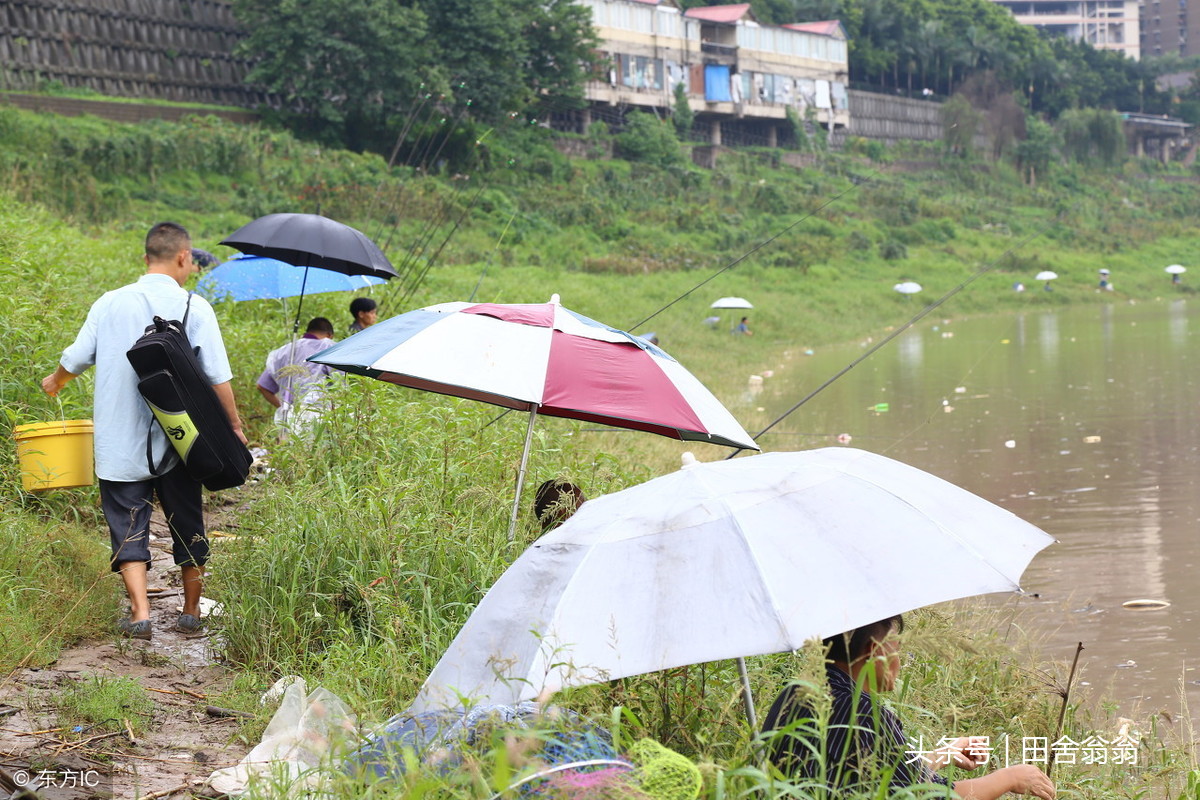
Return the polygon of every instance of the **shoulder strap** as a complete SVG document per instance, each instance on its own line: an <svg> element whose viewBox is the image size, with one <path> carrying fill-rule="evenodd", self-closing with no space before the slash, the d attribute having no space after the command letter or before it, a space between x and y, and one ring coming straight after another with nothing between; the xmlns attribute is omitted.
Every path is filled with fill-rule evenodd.
<svg viewBox="0 0 1200 800"><path fill-rule="evenodd" d="M190 313L190 302L195 292L188 292L188 299L185 308L185 313L181 322L182 329L186 335L187 332L187 323Z"/></svg>
<svg viewBox="0 0 1200 800"><path fill-rule="evenodd" d="M152 477L160 477L164 474L163 469L171 454L171 449L169 445L162 459L157 467L154 465L152 447L152 432L156 423L154 417L152 416L148 427L146 439L146 453L147 467Z"/></svg>

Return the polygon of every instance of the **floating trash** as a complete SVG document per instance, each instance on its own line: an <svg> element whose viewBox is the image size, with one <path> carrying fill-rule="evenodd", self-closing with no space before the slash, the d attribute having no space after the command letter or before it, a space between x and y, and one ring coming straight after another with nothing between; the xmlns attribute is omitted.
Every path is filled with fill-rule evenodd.
<svg viewBox="0 0 1200 800"><path fill-rule="evenodd" d="M1171 604L1167 601L1156 599L1151 599L1144 598L1129 600L1122 603L1122 607L1133 609L1159 609L1169 607Z"/></svg>
<svg viewBox="0 0 1200 800"><path fill-rule="evenodd" d="M1138 665L1134 660L1130 659L1122 663L1119 663L1113 666L1118 669L1131 668L1135 667Z"/></svg>
<svg viewBox="0 0 1200 800"><path fill-rule="evenodd" d="M1016 443L1015 440L1007 440L1003 445L1007 448L1012 449L1016 447Z"/></svg>
<svg viewBox="0 0 1200 800"><path fill-rule="evenodd" d="M1101 436L1084 436L1082 442L1092 444L1101 442Z"/></svg>
<svg viewBox="0 0 1200 800"><path fill-rule="evenodd" d="M843 444L849 444L852 440L852 436L847 433L841 433L836 436L836 442Z"/></svg>
<svg viewBox="0 0 1200 800"><path fill-rule="evenodd" d="M883 403L878 403L872 408L877 413L885 413L889 411L889 404L885 402Z"/></svg>
<svg viewBox="0 0 1200 800"><path fill-rule="evenodd" d="M961 386L955 387L954 392L957 394L965 394L967 390L966 391L966 387Z"/></svg>

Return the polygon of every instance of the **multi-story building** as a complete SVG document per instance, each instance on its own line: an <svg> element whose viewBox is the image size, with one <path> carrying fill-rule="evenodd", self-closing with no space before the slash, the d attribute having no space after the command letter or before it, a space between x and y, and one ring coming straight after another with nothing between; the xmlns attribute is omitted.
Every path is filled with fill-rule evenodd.
<svg viewBox="0 0 1200 800"><path fill-rule="evenodd" d="M1085 41L1098 49L1119 51L1134 59L1140 58L1140 34L1138 0L992 0L1012 12L1018 22L1079 41ZM1181 3L1187 0L1174 0Z"/></svg>
<svg viewBox="0 0 1200 800"><path fill-rule="evenodd" d="M1166 0L1141 0L1141 52L1144 58L1174 54L1185 57L1200 54L1200 0Z"/></svg>
<svg viewBox="0 0 1200 800"><path fill-rule="evenodd" d="M802 119L832 129L849 125L847 94L848 52L845 30L838 21L780 26L761 25L754 17L748 3L681 10L673 0L577 0L591 10L601 49L609 64L606 74L585 86L590 109L576 120L575 127L594 118L611 118L627 109L653 110L667 115L674 106L676 86L682 84L698 126L712 143L722 143L723 137L770 145L776 144L780 126L787 125L789 107ZM572 128L570 121L559 119L556 124Z"/></svg>

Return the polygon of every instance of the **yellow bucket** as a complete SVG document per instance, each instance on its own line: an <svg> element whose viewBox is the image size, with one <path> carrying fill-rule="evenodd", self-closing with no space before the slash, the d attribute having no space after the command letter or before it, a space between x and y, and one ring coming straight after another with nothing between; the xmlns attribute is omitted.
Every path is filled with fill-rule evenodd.
<svg viewBox="0 0 1200 800"><path fill-rule="evenodd" d="M57 488L88 486L93 483L93 420L68 420L20 425L14 428L19 463L22 471L22 484L25 491L36 491Z"/></svg>

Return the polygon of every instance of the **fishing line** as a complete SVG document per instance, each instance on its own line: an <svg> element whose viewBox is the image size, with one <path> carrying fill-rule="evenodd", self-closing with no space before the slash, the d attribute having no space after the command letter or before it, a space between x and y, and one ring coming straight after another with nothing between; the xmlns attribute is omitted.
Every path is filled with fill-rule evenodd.
<svg viewBox="0 0 1200 800"><path fill-rule="evenodd" d="M407 302L420 287L428 273L440 255L442 251L466 218L487 186L481 182L475 194L466 206L433 254L425 260L424 268L417 274L402 296L401 303Z"/></svg>
<svg viewBox="0 0 1200 800"><path fill-rule="evenodd" d="M956 387L964 385L968 377L973 374L978 365L990 357L992 353L998 346L999 342L994 342L991 346L984 349L969 367L953 382ZM931 424L932 420L938 414L931 412L924 421L918 424L898 438L894 439L893 443L887 446L881 454L885 454L909 439L922 428ZM947 406L946 395L955 393L943 393L942 409L944 418ZM781 435L781 431L774 434ZM1011 325L1016 325L1015 320Z"/></svg>
<svg viewBox="0 0 1200 800"><path fill-rule="evenodd" d="M417 265L428 248L435 235L447 220L451 218L453 204L467 187L467 181L460 181L449 197L443 202L434 219L416 239L402 263L403 267L398 279L387 301L392 302L402 287L401 302L405 301L413 296L454 234L465 220L488 186L481 182L477 190L458 216L449 232L442 240L432 255L425 260L424 267L418 270ZM505 124L519 116L514 112L506 115ZM489 135L497 129L491 128L485 136ZM476 147L482 144L482 137L476 143ZM449 140L449 132L442 144Z"/></svg>
<svg viewBox="0 0 1200 800"><path fill-rule="evenodd" d="M434 116L443 113L441 104L445 99L445 94L439 94L434 102L428 102L434 97L430 92L418 103L401 131L402 140L399 136L393 152L393 159L389 159L389 170L395 166L394 159L410 133L414 130L428 130ZM383 234L386 224L385 220L390 217L396 220L393 224L393 229L404 216L411 196L398 193L393 196L385 214L381 215L378 230L374 239L378 240ZM414 145L406 155L403 168L407 170L419 171L422 167L413 160L421 151ZM425 147L429 147L429 140L425 140ZM420 116L423 111L425 116Z"/></svg>
<svg viewBox="0 0 1200 800"><path fill-rule="evenodd" d="M759 243L743 254L674 300L662 307L649 316L626 330L632 332L664 311L685 298L706 284L743 261L767 245L772 243L801 223L812 217L833 203L847 194L858 189L862 184L870 181L881 170L877 169L870 173L858 183L852 182L852 185L824 202L812 211L806 214L773 235Z"/></svg>
<svg viewBox="0 0 1200 800"><path fill-rule="evenodd" d="M469 297L467 302L471 302L475 299L477 292L486 276L488 269L495 254L498 250L509 228L517 213L514 211L502 231L493 250L489 255L475 286Z"/></svg>
<svg viewBox="0 0 1200 800"><path fill-rule="evenodd" d="M424 150L421 157L419 169L427 172L431 163L435 163L449 142L454 131L467 113L472 103L468 99L446 129L435 149L430 153L435 141L439 141L439 137L435 135L431 136L426 139ZM396 220L382 249L386 250L390 245L393 237L398 229L402 215L397 215ZM446 122L446 117L442 117L441 124Z"/></svg>
<svg viewBox="0 0 1200 800"><path fill-rule="evenodd" d="M662 307L649 316L627 329L628 332L632 332L717 277L735 266L767 245L773 242L806 220L823 210L837 200L871 181L881 171L877 168L858 182L852 181L851 186L830 198L811 211L752 248L686 292ZM508 414L507 410L483 425L482 431Z"/></svg>
<svg viewBox="0 0 1200 800"><path fill-rule="evenodd" d="M425 91L425 84L421 83L419 90L422 94L419 102L410 107L409 112L396 139L395 143L387 163L387 171L390 175L401 147L409 132L416 115L433 94ZM377 208L385 181L381 180L377 186L366 216L367 220L372 218ZM371 240L377 240L382 233L384 223L382 218Z"/></svg>
<svg viewBox="0 0 1200 800"><path fill-rule="evenodd" d="M849 371L894 339L979 278L991 271L1000 262L1032 240L1042 234L1063 217L1064 211L986 264L969 277L918 313L908 321L885 337L803 398L751 438L756 441L791 414ZM724 460L733 459L747 448L738 448Z"/></svg>

